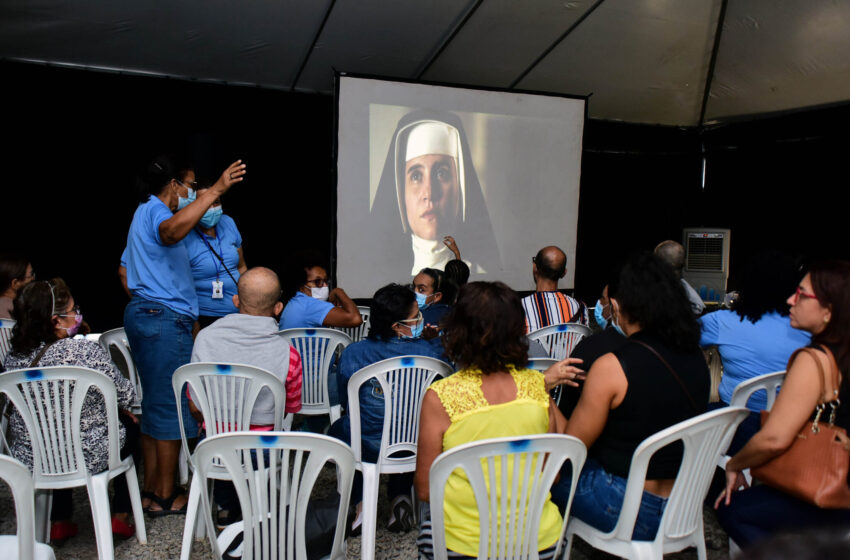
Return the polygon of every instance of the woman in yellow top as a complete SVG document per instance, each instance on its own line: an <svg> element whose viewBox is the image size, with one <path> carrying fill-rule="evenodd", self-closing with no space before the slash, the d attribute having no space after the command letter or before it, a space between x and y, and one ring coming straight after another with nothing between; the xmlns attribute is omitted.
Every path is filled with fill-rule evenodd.
<svg viewBox="0 0 850 560"><path fill-rule="evenodd" d="M465 443L489 438L563 432L566 421L549 396L544 378L539 372L526 369L528 346L525 336L525 318L519 298L509 287L501 283L475 282L464 286L452 311L446 319L444 341L446 356L463 368L452 376L434 383L426 393L422 406L415 486L419 499L429 501L429 473L431 465L440 453ZM446 542L450 557L477 556L479 536L478 513L473 493L465 473L458 470L448 478L446 495L452 497L444 503ZM557 507L550 500L544 505L537 539L542 558L552 557L560 534L562 519ZM547 372L546 379L560 378L562 382L575 385L575 379L583 379L583 372L570 364L577 360L568 359L553 366ZM423 520L419 542L420 556L431 557L433 552L430 534L430 519Z"/></svg>

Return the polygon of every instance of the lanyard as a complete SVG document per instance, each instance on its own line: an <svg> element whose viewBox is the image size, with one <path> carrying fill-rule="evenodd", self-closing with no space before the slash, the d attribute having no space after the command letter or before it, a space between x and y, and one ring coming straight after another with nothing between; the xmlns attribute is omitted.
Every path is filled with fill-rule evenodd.
<svg viewBox="0 0 850 560"><path fill-rule="evenodd" d="M201 233L197 228L195 231L201 239L202 239L209 250L221 263L226 271L235 284L239 284L233 276L223 259L222 256L215 252L215 251L207 240L205 235ZM216 237L217 242L219 246L219 251L221 251L221 247L220 240ZM216 262L217 278L219 271L218 265Z"/></svg>

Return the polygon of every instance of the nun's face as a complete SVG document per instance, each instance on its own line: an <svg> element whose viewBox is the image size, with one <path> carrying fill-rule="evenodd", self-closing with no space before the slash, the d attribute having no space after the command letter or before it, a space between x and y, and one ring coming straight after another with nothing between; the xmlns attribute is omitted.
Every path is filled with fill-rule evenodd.
<svg viewBox="0 0 850 560"><path fill-rule="evenodd" d="M459 211L459 192L457 168L455 158L447 155L429 154L416 157L406 162L405 169L405 203L407 220L412 232L420 238L428 240L438 240L442 235L450 234L455 226Z"/></svg>

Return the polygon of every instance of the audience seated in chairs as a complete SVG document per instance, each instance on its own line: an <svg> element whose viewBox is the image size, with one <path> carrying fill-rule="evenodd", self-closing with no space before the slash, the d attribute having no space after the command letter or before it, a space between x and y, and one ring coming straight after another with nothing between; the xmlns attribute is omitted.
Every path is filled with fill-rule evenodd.
<svg viewBox="0 0 850 560"><path fill-rule="evenodd" d="M340 361L339 374L339 391L343 405L347 407L347 384L352 375L364 367L388 358L407 355L420 355L445 360L443 349L439 339L426 340L421 336L424 324L414 293L408 288L394 283L381 288L374 294L370 312L371 329L368 338L352 344L343 351ZM375 461L379 452L383 430L384 396L371 384L366 384L360 390L362 452L365 460ZM409 495L412 482L412 473L389 475L388 498L391 503L391 515L388 528L394 531L408 531L412 526L413 511ZM331 426L329 434L350 444L350 418L344 415ZM357 504L357 515L353 528L359 527L362 507L362 477L359 472L355 476L351 502Z"/></svg>
<svg viewBox="0 0 850 560"><path fill-rule="evenodd" d="M233 297L233 303L240 312L227 315L199 332L192 351L192 362L238 363L262 368L278 376L286 387L285 413L297 413L301 408L302 368L299 353L279 336L275 316L281 313L283 304L278 300L281 292L277 275L268 268L256 267L245 272L238 281L238 294ZM274 403L268 390L264 389L258 397L251 418L251 430L271 430L274 424ZM227 516L240 510L231 482L216 482L215 500L222 513L222 524L228 524L237 520ZM199 411L190 401L190 411L199 423L203 420Z"/></svg>
<svg viewBox="0 0 850 560"><path fill-rule="evenodd" d="M448 378L435 382L426 393L421 412L419 445L415 478L417 495L425 502L429 500L429 470L436 457L442 452L468 442L497 437L563 432L565 420L549 396L544 378L539 372L523 368L527 362L527 342L525 336L525 319L521 303L515 292L502 283L474 282L462 288L456 304L446 321L444 338L447 355L463 368ZM447 484L451 499L431 507L444 507L447 548L455 555L477 557L479 540L477 507L471 487L463 476L452 474ZM553 556L562 525L562 519L555 505L549 501L544 508L540 523L539 542L542 558ZM420 555L431 557L433 552L429 519L424 519L419 540ZM571 377L578 376L579 370L566 365L567 359L549 368L564 370Z"/></svg>
<svg viewBox="0 0 850 560"><path fill-rule="evenodd" d="M810 344L811 334L791 327L787 298L794 290L802 275L791 258L775 250L759 254L749 262L734 310L719 310L702 316L699 320L701 328L700 345L704 347L716 345L723 363L723 373L719 387L720 402L715 406L727 406L737 385L759 375L784 370L793 350ZM760 427L760 411L766 408L766 395L761 390L750 398L747 405L753 413L739 427L728 451L729 456L736 454Z"/></svg>
<svg viewBox="0 0 850 560"><path fill-rule="evenodd" d="M97 342L73 338L82 321L82 315L64 281L58 277L50 280L30 283L21 290L16 299L14 312L17 318L12 340L12 349L5 362L6 370L53 366L78 366L93 369L109 376L115 383L119 408L121 457L125 458L136 451L139 431L136 418L128 411L135 397L135 392L131 382L120 373L108 354ZM81 423L82 446L89 472L97 473L107 469L107 424L101 420L105 417L103 398L96 390L87 394L82 408ZM73 509L72 489L53 490L51 541L60 544L77 534L77 525L71 521ZM115 481L112 508L112 531L117 538L130 538L136 530L130 523L131 505L125 476L121 475ZM15 409L10 418L10 448L12 456L31 468L33 459L29 434L20 414Z"/></svg>
<svg viewBox="0 0 850 560"><path fill-rule="evenodd" d="M601 531L611 531L617 522L633 453L643 440L661 430L706 411L710 385L709 373L699 346L699 328L685 293L669 267L653 254L644 253L632 256L620 272L618 287L609 286L613 325L627 337L627 341L618 349L597 359L587 374L579 401L567 424L566 433L582 440L589 449L588 458L581 473L572 506L571 514ZM666 502L681 462L681 447L671 446L658 452L651 461L633 538L637 540L652 540L655 536ZM562 508L567 503L570 473L562 472L561 480L553 487L553 498Z"/></svg>

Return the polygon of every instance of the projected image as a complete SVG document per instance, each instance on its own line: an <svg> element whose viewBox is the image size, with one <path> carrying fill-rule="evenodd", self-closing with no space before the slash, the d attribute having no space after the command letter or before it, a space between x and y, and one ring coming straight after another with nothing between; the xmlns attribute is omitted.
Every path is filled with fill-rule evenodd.
<svg viewBox="0 0 850 560"><path fill-rule="evenodd" d="M412 111L400 119L393 134L370 214L371 222L390 221L397 233L384 242L399 249L387 248L393 254L404 255L406 250L407 258L399 263L399 274L413 275L425 267L442 269L455 256L444 241L447 235L455 240L474 275L497 271L500 267L498 251L482 189L471 158L469 144L460 119L451 113Z"/></svg>
<svg viewBox="0 0 850 560"><path fill-rule="evenodd" d="M542 246L557 245L568 255L568 273L561 287L572 287L575 254L582 137L586 100L522 93L496 92L342 76L339 83L338 116L336 282L354 297L368 298L386 282L408 283L424 267L443 269L455 256L445 243L447 235L456 242L462 259L470 267L470 280L499 280L518 290L534 289L530 260Z"/></svg>

